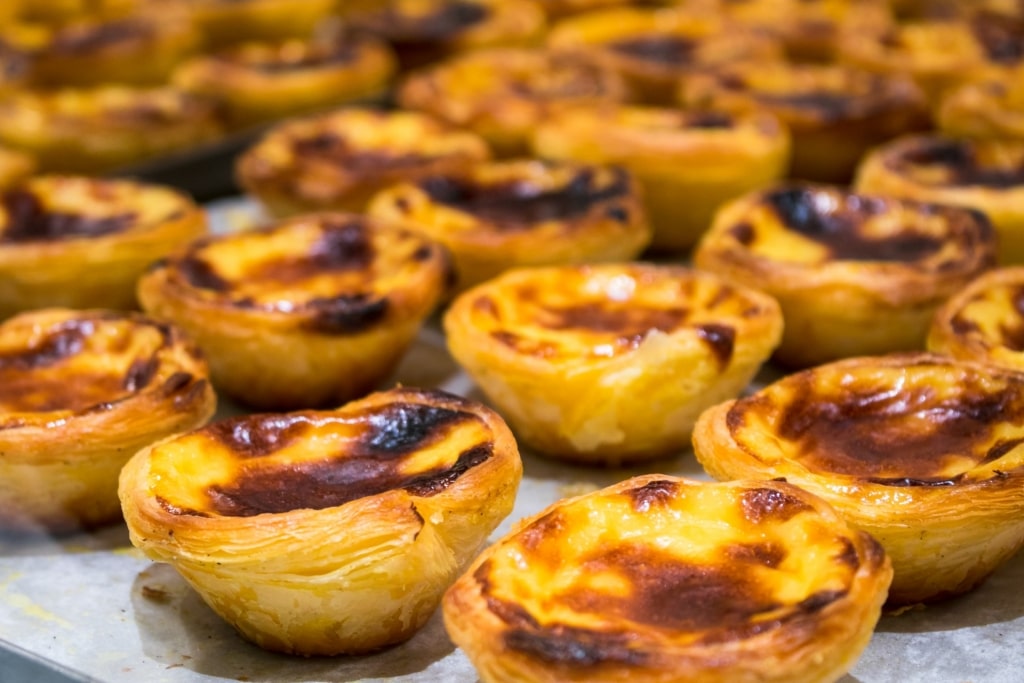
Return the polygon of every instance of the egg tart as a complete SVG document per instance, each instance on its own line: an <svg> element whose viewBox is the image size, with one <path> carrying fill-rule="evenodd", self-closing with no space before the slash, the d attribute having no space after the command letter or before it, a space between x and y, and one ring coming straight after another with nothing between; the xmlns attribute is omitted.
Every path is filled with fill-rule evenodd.
<svg viewBox="0 0 1024 683"><path fill-rule="evenodd" d="M223 125L212 103L170 87L134 88L123 86L102 86L97 88L18 92L0 100L0 144L32 154L43 171L81 173L100 173L209 142L221 136Z"/></svg>
<svg viewBox="0 0 1024 683"><path fill-rule="evenodd" d="M774 359L785 366L803 367L850 356L922 349L933 314L948 297L995 263L996 234L983 214L968 209L855 193L836 187L793 184L778 186L748 195L723 208L711 229L694 252L694 265L730 280L762 289L780 302L786 327Z"/></svg>
<svg viewBox="0 0 1024 683"><path fill-rule="evenodd" d="M641 204L638 185L624 169L557 162L519 160L481 164L460 173L431 176L385 190L372 200L367 210L368 216L414 229L445 245L452 253L459 289L464 289L492 278L511 267L630 260L639 255L650 240L650 230Z"/></svg>
<svg viewBox="0 0 1024 683"><path fill-rule="evenodd" d="M265 649L309 656L365 653L408 639L427 621L452 583L502 519L511 512L522 470L515 440L499 416L482 405L438 391L397 389L376 394L333 410L254 415L228 419L188 434L168 439L138 453L122 471L119 491L132 542L152 559L172 564L210 606L248 639Z"/></svg>
<svg viewBox="0 0 1024 683"><path fill-rule="evenodd" d="M841 360L785 377L753 395L716 406L701 416L693 436L697 459L717 479L781 478L824 498L852 525L876 537L893 561L894 577L888 600L892 604L912 604L945 598L970 591L1024 544L1024 374L984 364L920 352Z"/></svg>
<svg viewBox="0 0 1024 683"><path fill-rule="evenodd" d="M338 4L337 0L187 0L188 4L207 46L213 48L239 42L285 40L291 38L307 38L313 35L319 24L330 17Z"/></svg>
<svg viewBox="0 0 1024 683"><path fill-rule="evenodd" d="M737 112L768 111L789 127L793 140L790 177L821 182L849 182L860 159L868 149L897 136L930 128L930 114L924 95L911 79L897 76L886 76L840 65L794 64L779 61L728 65L696 74L684 80L680 90L681 101L690 108Z"/></svg>
<svg viewBox="0 0 1024 683"><path fill-rule="evenodd" d="M174 327L134 314L95 310L77 311L53 308L24 313L0 324L0 482L0 530L22 532L65 532L103 525L121 518L116 486L119 470L136 451L171 434L203 425L214 414L216 399L208 380L206 366L196 348Z"/></svg>
<svg viewBox="0 0 1024 683"><path fill-rule="evenodd" d="M1024 79L1011 80L993 80L970 83L955 89L943 98L937 113L937 125L941 132L953 138L1006 139L1024 142Z"/></svg>
<svg viewBox="0 0 1024 683"><path fill-rule="evenodd" d="M470 52L413 73L404 80L397 93L398 102L404 107L428 112L457 126L478 132L501 156L519 156L528 152L531 132L558 109L576 105L584 107L625 100L627 93L623 80L616 74L573 57L528 48L497 48Z"/></svg>
<svg viewBox="0 0 1024 683"><path fill-rule="evenodd" d="M781 49L777 42L764 34L723 20L716 16L693 13L673 8L616 8L572 17L559 22L551 29L547 42L552 49L576 55L621 75L626 80L635 101L657 105L672 104L679 78L699 69L743 59L762 59L780 56Z"/></svg>
<svg viewBox="0 0 1024 683"><path fill-rule="evenodd" d="M621 165L631 171L641 184L643 199L653 231L652 246L658 250L676 251L690 248L709 227L714 214L723 203L782 177L789 166L790 142L788 132L777 119L766 113L683 112L677 109L608 105L600 108L576 108L555 113L537 127L532 142L534 153L543 158L574 160L589 163Z"/></svg>
<svg viewBox="0 0 1024 683"><path fill-rule="evenodd" d="M73 176L38 176L0 194L0 319L41 307L98 308L130 310L136 308L135 283L150 263L208 231L204 214L190 198L170 188L130 181Z"/></svg>
<svg viewBox="0 0 1024 683"><path fill-rule="evenodd" d="M272 215L281 216L320 210L362 211L373 194L393 184L466 167L489 158L490 151L486 143L476 134L456 129L424 113L347 108L314 117L279 124L239 157L236 166L237 182L250 194L256 197Z"/></svg>
<svg viewBox="0 0 1024 683"><path fill-rule="evenodd" d="M280 42L246 43L194 58L174 70L174 83L184 90L219 102L232 126L241 127L274 120L363 99L379 98L388 86L397 66L390 48L375 39L339 35L326 39L307 40L295 39Z"/></svg>
<svg viewBox="0 0 1024 683"><path fill-rule="evenodd" d="M447 592L442 603L445 625L453 641L466 653L484 683L508 681L622 682L684 681L788 683L835 681L853 666L870 639L893 573L888 559L873 538L848 526L824 501L788 483L768 481L710 483L656 474L631 478L606 489L558 502L518 526L483 553Z"/></svg>
<svg viewBox="0 0 1024 683"><path fill-rule="evenodd" d="M760 292L724 282L716 276L679 267L621 263L613 264L513 269L456 297L442 320L452 355L511 425L522 442L547 455L564 460L613 466L671 455L686 448L695 419L704 408L740 393L770 354L781 335L782 319L776 302Z"/></svg>
<svg viewBox="0 0 1024 683"><path fill-rule="evenodd" d="M155 266L139 280L138 297L144 309L157 317L174 321L191 334L209 358L213 380L217 389L246 405L267 409L296 409L334 405L368 393L391 372L445 291L452 274L444 247L416 233L379 224L356 215L324 213L293 217L259 229L201 239Z"/></svg>
<svg viewBox="0 0 1024 683"><path fill-rule="evenodd" d="M999 237L999 261L1004 264L1024 263L1024 141L953 139L937 135L903 137L880 146L866 156L857 170L856 185L859 190L924 201L966 206L982 211L991 219Z"/></svg>
<svg viewBox="0 0 1024 683"><path fill-rule="evenodd" d="M546 28L546 17L539 5L532 0L391 0L372 9L352 15L351 22L357 29L375 35L389 43L395 50L403 70L426 65L458 53L481 48L530 46L540 42Z"/></svg>

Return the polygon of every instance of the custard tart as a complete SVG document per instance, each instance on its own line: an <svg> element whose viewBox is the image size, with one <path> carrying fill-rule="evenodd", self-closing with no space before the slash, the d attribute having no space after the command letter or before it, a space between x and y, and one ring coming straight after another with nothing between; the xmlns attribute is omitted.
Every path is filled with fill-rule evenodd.
<svg viewBox="0 0 1024 683"><path fill-rule="evenodd" d="M366 394L389 375L445 292L452 274L447 252L438 244L416 233L375 223L357 215L323 213L293 217L260 229L199 239L155 266L139 280L138 295L143 308L154 316L174 321L191 334L209 358L213 380L217 389L246 405L267 409L315 408L335 404Z"/></svg>
<svg viewBox="0 0 1024 683"><path fill-rule="evenodd" d="M968 209L856 193L837 187L792 184L777 186L748 195L724 207L694 253L694 265L735 282L758 287L777 299L782 308L786 328L774 359L785 366L802 367L846 357L922 348L934 312L952 294L995 263L996 239L991 225L982 214Z"/></svg>
<svg viewBox="0 0 1024 683"><path fill-rule="evenodd" d="M632 98L641 103L657 105L672 104L679 78L697 70L737 60L774 58L780 56L781 49L777 41L758 31L725 21L717 16L690 12L675 8L619 8L589 13L560 21L550 31L546 44L553 50L572 54L619 74L626 80Z"/></svg>
<svg viewBox="0 0 1024 683"><path fill-rule="evenodd" d="M339 0L187 0L207 47L214 48L238 42L285 40L291 38L307 38L312 36L320 23L330 18Z"/></svg>
<svg viewBox="0 0 1024 683"><path fill-rule="evenodd" d="M714 214L725 202L783 177L788 169L791 143L787 130L775 117L765 113L684 112L677 109L609 105L558 111L537 126L532 141L533 152L542 158L572 160L587 163L620 165L631 171L641 184L643 199L653 231L652 246L660 251L688 250L710 226Z"/></svg>
<svg viewBox="0 0 1024 683"><path fill-rule="evenodd" d="M189 60L174 71L173 82L182 89L218 102L231 125L241 127L267 122L351 102L382 97L395 72L396 64L392 52L383 42L367 37L357 38L341 34L326 38L309 40L295 39L278 42L253 42L230 47Z"/></svg>
<svg viewBox="0 0 1024 683"><path fill-rule="evenodd" d="M920 352L848 359L789 375L750 396L716 406L702 415L693 434L696 456L708 473L719 479L780 478L824 498L854 527L868 532L880 542L892 560L894 576L888 602L897 606L941 599L969 591L1024 545L1024 374L995 366Z"/></svg>
<svg viewBox="0 0 1024 683"><path fill-rule="evenodd" d="M989 362L1018 371L1024 371L1024 266L998 268L984 273L955 294L938 310L932 322L927 340L928 350L965 359Z"/></svg>
<svg viewBox="0 0 1024 683"><path fill-rule="evenodd" d="M790 177L821 182L849 182L860 159L868 149L902 134L930 129L930 112L923 93L908 77L886 76L840 65L794 64L781 61L727 65L699 73L683 80L680 92L681 102L688 108L735 112L766 111L775 116L789 128L793 138Z"/></svg>
<svg viewBox="0 0 1024 683"><path fill-rule="evenodd" d="M936 115L937 126L943 134L956 138L995 139L1006 139L1024 142L1024 79L992 80L968 83L948 93L941 102Z"/></svg>
<svg viewBox="0 0 1024 683"><path fill-rule="evenodd" d="M471 132L458 130L424 113L346 108L318 116L285 122L274 127L259 141L238 158L235 177L244 189L259 200L269 213L279 217L319 210L362 211L373 194L393 184L466 167L489 158L490 150L482 138Z"/></svg>
<svg viewBox="0 0 1024 683"><path fill-rule="evenodd" d="M108 171L212 141L221 136L224 127L213 103L170 87L138 88L123 86L101 86L96 88L17 92L0 100L0 144L35 155L43 171L95 174Z"/></svg>
<svg viewBox="0 0 1024 683"><path fill-rule="evenodd" d="M132 542L152 559L172 564L219 616L263 649L310 656L365 653L408 639L427 621L452 583L502 519L510 514L523 469L515 442L500 416L482 405L438 391L397 389L376 394L333 410L234 417L156 444L136 454L122 471L119 491Z"/></svg>
<svg viewBox="0 0 1024 683"><path fill-rule="evenodd" d="M560 501L516 525L515 529L484 552L446 593L441 607L450 638L466 653L484 683L515 681L598 683L692 681L712 682L817 683L837 680L852 667L871 638L893 573L889 561L876 541L846 524L823 500L785 482L748 481L720 484L655 474L636 477L586 495Z"/></svg>
<svg viewBox="0 0 1024 683"><path fill-rule="evenodd" d="M525 443L540 452L558 459L611 466L672 455L686 448L695 419L704 408L740 393L775 347L783 329L778 303L760 292L726 282L713 275L680 267L633 263L514 269L457 297L442 319L450 352Z"/></svg>
<svg viewBox="0 0 1024 683"><path fill-rule="evenodd" d="M395 223L423 233L446 246L452 255L459 291L490 279L513 267L596 262L628 261L638 256L650 241L650 229L644 213L637 184L625 169L558 162L519 160L481 164L461 173L431 176L385 190L372 200L366 214L383 222Z"/></svg>
<svg viewBox="0 0 1024 683"><path fill-rule="evenodd" d="M999 241L999 261L1004 264L1024 264L1024 142L998 139L982 140L955 139L937 135L901 137L877 148L865 157L857 170L855 185L858 190L928 202L944 203L974 208L986 214L996 229Z"/></svg>
<svg viewBox="0 0 1024 683"><path fill-rule="evenodd" d="M617 74L568 55L558 55L544 50L521 48L497 48L470 52L409 75L398 89L397 100L404 107L428 112L457 126L478 132L501 156L519 156L528 152L531 132L557 110L570 106L588 107L610 102L624 101L627 95L625 83Z"/></svg>
<svg viewBox="0 0 1024 683"><path fill-rule="evenodd" d="M202 426L214 413L216 401L201 354L175 327L134 314L98 310L78 311L52 308L22 314L0 324L0 482L0 529L21 532L65 532L111 523L121 518L116 486L120 469L136 451L168 435Z"/></svg>
<svg viewBox="0 0 1024 683"><path fill-rule="evenodd" d="M38 176L0 194L0 320L22 311L52 306L72 308L99 308L128 310L137 308L135 283L152 262L207 232L207 221L202 211L189 197L169 188L131 181L74 176Z"/></svg>
<svg viewBox="0 0 1024 683"><path fill-rule="evenodd" d="M546 18L540 6L532 0L390 0L370 10L354 14L350 19L355 28L385 40L395 49L402 69L407 70L434 62L458 53L482 48L531 46L539 43L546 29Z"/></svg>

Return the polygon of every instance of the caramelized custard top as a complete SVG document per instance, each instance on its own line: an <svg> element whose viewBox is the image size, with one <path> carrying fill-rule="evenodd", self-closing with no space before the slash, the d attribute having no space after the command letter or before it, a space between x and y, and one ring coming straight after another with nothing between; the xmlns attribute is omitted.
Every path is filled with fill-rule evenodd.
<svg viewBox="0 0 1024 683"><path fill-rule="evenodd" d="M364 23L374 32L393 42L404 43L421 43L438 42L454 39L460 34L486 21L491 15L491 8L482 3L463 0L434 0L429 2L399 4L384 9L366 18Z"/></svg>
<svg viewBox="0 0 1024 683"><path fill-rule="evenodd" d="M888 147L889 152L885 157L885 164L893 171L930 186L950 186L963 187L974 186L996 190L1009 190L1024 186L1024 144L997 141L983 142L937 137L916 137Z"/></svg>

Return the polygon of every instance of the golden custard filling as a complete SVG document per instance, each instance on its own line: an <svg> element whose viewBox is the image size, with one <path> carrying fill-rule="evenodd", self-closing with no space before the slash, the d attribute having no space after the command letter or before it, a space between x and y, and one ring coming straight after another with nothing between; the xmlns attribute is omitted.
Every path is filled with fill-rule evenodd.
<svg viewBox="0 0 1024 683"><path fill-rule="evenodd" d="M255 415L229 419L156 446L149 455L148 492L169 514L211 517L246 517L263 514L278 514L300 509L325 509L400 488L419 498L438 494L474 467L493 456L493 433L481 417L468 410L406 400L331 412L308 411L274 415Z"/></svg>
<svg viewBox="0 0 1024 683"><path fill-rule="evenodd" d="M844 480L860 480L889 487L943 487L1005 478L1009 472L1024 470L1024 386L1003 372L983 373L975 367L959 365L937 356L915 360L908 356L906 364L890 363L852 368L842 364L824 366L782 379L751 397L739 399L727 412L727 427L738 445L766 463L765 476L784 476L795 468L814 476L829 476L840 489Z"/></svg>
<svg viewBox="0 0 1024 683"><path fill-rule="evenodd" d="M884 557L876 543L829 524L816 509L786 486L767 483L764 487L715 485L651 476L634 486L585 496L558 506L501 542L472 575L490 611L505 623L504 647L538 656L550 662L615 662L641 666L658 659L650 644L657 643L658 650L741 641L809 618L848 595L857 574L866 566L876 572Z"/></svg>

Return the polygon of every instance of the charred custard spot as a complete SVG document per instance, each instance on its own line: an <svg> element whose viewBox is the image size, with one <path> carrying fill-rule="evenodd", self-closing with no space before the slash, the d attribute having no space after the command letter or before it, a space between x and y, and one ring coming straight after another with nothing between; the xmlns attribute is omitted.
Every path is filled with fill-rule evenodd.
<svg viewBox="0 0 1024 683"><path fill-rule="evenodd" d="M988 464L998 460L1023 444L1024 444L1024 438L1018 438L1014 439L1006 439L997 441L987 452L979 464Z"/></svg>
<svg viewBox="0 0 1024 683"><path fill-rule="evenodd" d="M740 245L747 247L751 246L754 242L756 237L756 232L752 224L748 222L742 222L730 228L729 232Z"/></svg>
<svg viewBox="0 0 1024 683"><path fill-rule="evenodd" d="M608 302L595 302L563 307L543 307L539 322L549 329L558 330L579 330L613 334L622 339L643 338L653 331L672 332L681 326L691 314L688 308L647 308L635 302L626 307L613 306Z"/></svg>
<svg viewBox="0 0 1024 683"><path fill-rule="evenodd" d="M698 325L695 329L698 336L709 348L714 356L720 370L725 369L731 360L735 346L735 329L729 325L708 323L702 325Z"/></svg>
<svg viewBox="0 0 1024 683"><path fill-rule="evenodd" d="M475 418L471 414L437 406L420 404L400 403L393 403L375 411L366 417L370 428L355 447L354 452L361 455L369 455L380 453L391 455L405 455L443 438L442 431L459 422Z"/></svg>
<svg viewBox="0 0 1024 683"><path fill-rule="evenodd" d="M528 181L510 181L492 184L479 184L469 179L452 176L433 176L420 181L419 186L434 202L453 207L507 230L523 230L544 222L569 220L585 215L597 204L627 196L629 191L628 175L621 169L614 169L611 182L603 183L593 171L587 170L580 171L565 185L550 190Z"/></svg>
<svg viewBox="0 0 1024 683"><path fill-rule="evenodd" d="M736 544L725 548L725 556L728 561L765 566L771 568L777 568L786 558L788 554L785 548L773 543L766 542L754 544Z"/></svg>
<svg viewBox="0 0 1024 683"><path fill-rule="evenodd" d="M80 353L85 349L86 341L93 333L94 329L91 323L74 321L67 323L45 335L40 342L29 348L16 350L0 354L0 370L27 371L51 366Z"/></svg>
<svg viewBox="0 0 1024 683"><path fill-rule="evenodd" d="M730 129L735 125L735 121L732 115L726 113L706 111L707 112L695 112L686 116L685 121L685 125L690 128L703 129Z"/></svg>
<svg viewBox="0 0 1024 683"><path fill-rule="evenodd" d="M486 20L490 15L489 7L478 3L455 0L441 3L434 11L418 16L411 16L394 9L385 11L380 25L388 38L404 42L423 42L442 41L453 37Z"/></svg>
<svg viewBox="0 0 1024 683"><path fill-rule="evenodd" d="M504 643L509 649L525 653L554 664L565 664L577 667L595 666L604 663L615 663L642 667L648 660L648 654L632 648L630 634L593 631L556 624L537 631L520 628L512 628L503 635Z"/></svg>
<svg viewBox="0 0 1024 683"><path fill-rule="evenodd" d="M660 35L647 35L613 42L608 45L614 52L633 58L669 67L682 67L690 65L695 58L697 47L697 42L680 36Z"/></svg>
<svg viewBox="0 0 1024 683"><path fill-rule="evenodd" d="M796 497L775 488L754 488L744 491L741 497L740 506L745 519L752 524L761 524L767 522L784 523L799 514L813 510L809 504Z"/></svg>
<svg viewBox="0 0 1024 683"><path fill-rule="evenodd" d="M644 513L656 507L662 507L670 503L677 490L676 485L670 481L663 480L650 482L641 487L625 492L631 498L633 508L636 512Z"/></svg>
<svg viewBox="0 0 1024 683"><path fill-rule="evenodd" d="M135 392L144 388L151 382L159 367L159 359L154 356L153 357L136 359L131 365L125 375L124 380L124 389L129 392Z"/></svg>
<svg viewBox="0 0 1024 683"><path fill-rule="evenodd" d="M309 418L299 415L255 415L224 420L210 424L205 431L237 456L243 458L259 458L267 456L284 448L300 439L313 428Z"/></svg>
<svg viewBox="0 0 1024 683"><path fill-rule="evenodd" d="M369 329L380 322L387 316L390 306L387 298L375 298L369 294L362 293L358 294L346 294L328 299L320 298L310 300L307 305L316 313L308 326L309 329L330 334L348 334L361 332Z"/></svg>
<svg viewBox="0 0 1024 683"><path fill-rule="evenodd" d="M91 25L73 26L57 33L54 40L49 44L49 49L56 53L71 55L81 55L96 51L115 48L120 44L149 40L154 34L153 27L147 23L127 19L116 21L107 21Z"/></svg>
<svg viewBox="0 0 1024 683"><path fill-rule="evenodd" d="M1019 162L1014 166L995 167L981 164L973 148L973 142L948 139L937 139L926 141L892 160L890 166L895 170L906 173L910 172L913 166L940 167L946 171L947 179L940 184L959 186L980 186L1001 189L1008 189L1024 184L1024 163Z"/></svg>
<svg viewBox="0 0 1024 683"><path fill-rule="evenodd" d="M838 196L830 196L817 190L798 188L784 188L765 194L764 201L788 228L828 248L836 259L859 261L912 262L930 257L943 248L943 240L936 236L912 232L911 225L898 233L881 237L865 235L862 228L865 222L892 209L885 201L849 193Z"/></svg>
<svg viewBox="0 0 1024 683"><path fill-rule="evenodd" d="M164 382L163 386L161 387L162 391L169 395L179 391L184 388L192 382L194 378L192 374L182 371L178 371L169 376Z"/></svg>
<svg viewBox="0 0 1024 683"><path fill-rule="evenodd" d="M543 546L548 539L560 537L566 529L567 521L561 511L555 510L543 516L532 523L520 533L519 542L525 550L535 553Z"/></svg>
<svg viewBox="0 0 1024 683"><path fill-rule="evenodd" d="M836 562L850 568L852 570L858 569L860 565L860 559L855 546L849 538L841 537L841 541L843 548L841 552L834 556Z"/></svg>
<svg viewBox="0 0 1024 683"><path fill-rule="evenodd" d="M12 243L21 243L89 238L93 238L124 231L131 227L136 218L135 214L130 212L103 217L92 217L84 215L51 211L44 207L37 196L29 191L16 189L4 193L0 202L7 216L7 225L0 234L0 241Z"/></svg>
<svg viewBox="0 0 1024 683"><path fill-rule="evenodd" d="M231 290L231 283L225 279L217 272L216 267L193 250L184 255L177 263L177 267L188 284L193 287L216 292L225 292Z"/></svg>
<svg viewBox="0 0 1024 683"><path fill-rule="evenodd" d="M958 335L966 335L980 332L980 328L976 322L967 318L961 313L957 313L951 318L950 323L953 332ZM1024 350L1023 346L1018 350ZM1024 337L1021 342L1024 343Z"/></svg>
<svg viewBox="0 0 1024 683"><path fill-rule="evenodd" d="M989 60L996 63L1009 66L1019 64L1024 58L1024 22L1012 18L1004 14L983 11L976 14L970 25L972 31L976 39L985 52Z"/></svg>
<svg viewBox="0 0 1024 683"><path fill-rule="evenodd" d="M327 270L358 270L365 269L373 262L375 251L366 227L358 221L337 222L332 220L325 220L322 225L323 234L310 249L308 257L312 268Z"/></svg>

